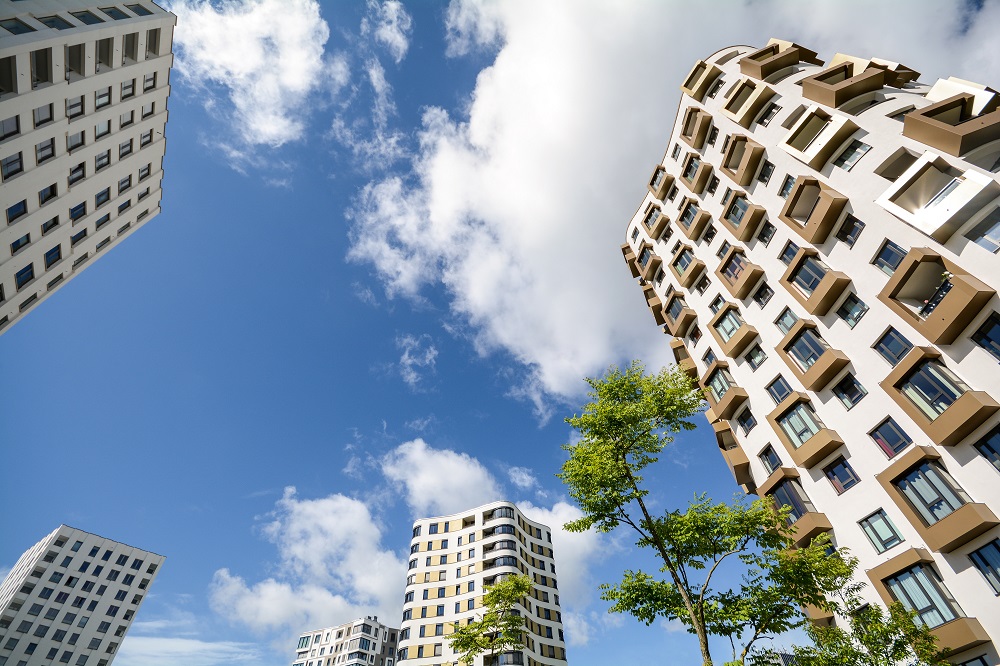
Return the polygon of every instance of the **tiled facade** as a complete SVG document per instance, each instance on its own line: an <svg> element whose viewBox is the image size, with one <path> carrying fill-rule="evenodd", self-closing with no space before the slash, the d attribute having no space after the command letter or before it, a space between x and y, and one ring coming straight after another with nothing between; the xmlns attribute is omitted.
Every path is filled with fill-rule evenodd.
<svg viewBox="0 0 1000 666"><path fill-rule="evenodd" d="M392 666L395 662L399 630L380 623L377 617L364 617L342 625L309 631L301 634L298 640L295 657L292 666L335 666L340 665Z"/></svg>
<svg viewBox="0 0 1000 666"><path fill-rule="evenodd" d="M23 0L4 3L0 10L0 207L5 216L0 226L0 334L104 253L159 213L173 28L176 18L150 1L97 5L91 0Z"/></svg>
<svg viewBox="0 0 1000 666"><path fill-rule="evenodd" d="M534 581L532 596L522 600L518 610L526 618L525 649L501 654L494 663L502 665L557 666L567 663L555 564L549 527L525 518L513 503L493 502L461 513L417 520L414 525L399 644L398 661L409 666L441 666L455 663L458 657L450 650L446 637L452 633L454 623L478 619L485 589L504 575L526 574ZM490 666L488 658L481 656L475 662L476 666Z"/></svg>
<svg viewBox="0 0 1000 666"><path fill-rule="evenodd" d="M765 48L729 47L696 64L685 81L664 160L653 170L644 199L628 224L623 255L657 324L663 325L678 364L706 389L709 419L725 460L743 489L791 507L797 538L802 542L824 531L858 557L869 602L898 600L917 610L958 664L993 666L998 660L1000 572L1000 305L1000 94L985 86L952 78L921 84L918 73L894 61L837 55L825 63L806 47L773 39Z"/></svg>
<svg viewBox="0 0 1000 666"><path fill-rule="evenodd" d="M70 664L76 666L110 666L142 602L165 560L162 556L70 527L63 524L23 554L0 585L0 666L33 666L37 664Z"/></svg>

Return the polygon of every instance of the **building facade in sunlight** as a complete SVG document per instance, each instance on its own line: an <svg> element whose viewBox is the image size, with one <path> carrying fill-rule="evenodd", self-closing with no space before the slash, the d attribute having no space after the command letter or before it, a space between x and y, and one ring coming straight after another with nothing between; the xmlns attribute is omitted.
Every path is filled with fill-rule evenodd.
<svg viewBox="0 0 1000 666"><path fill-rule="evenodd" d="M526 621L525 649L499 654L494 663L500 665L555 666L567 663L555 564L550 527L527 519L513 503L498 501L451 515L416 520L414 524L399 643L398 662L415 666L453 664L459 659L450 649L446 639L456 622L464 623L480 617L484 590L504 575L524 574L532 578L534 585L531 597L523 599L519 609ZM488 666L489 656L476 659L476 666Z"/></svg>
<svg viewBox="0 0 1000 666"><path fill-rule="evenodd" d="M337 664L364 664L370 666L392 666L395 662L399 630L380 623L377 617L365 617L340 625L306 632L300 635L296 649L296 654L292 666L333 666Z"/></svg>
<svg viewBox="0 0 1000 666"><path fill-rule="evenodd" d="M163 556L70 527L63 524L23 554L0 585L0 664L69 664L77 666L108 666L113 660L141 604L164 561Z"/></svg>
<svg viewBox="0 0 1000 666"><path fill-rule="evenodd" d="M159 212L173 31L175 17L148 0L131 3L96 5L90 0L23 0L3 3L0 13L0 206L6 218L0 228L0 333Z"/></svg>
<svg viewBox="0 0 1000 666"><path fill-rule="evenodd" d="M705 389L710 408L706 413L726 463L745 490L789 507L800 543L824 532L861 559L858 571L870 603L900 601L931 627L956 663L980 666L998 664L1000 571L1000 299L1000 94L982 85L954 78L922 83L917 72L893 61L837 54L825 63L806 47L773 39L763 48L732 46L696 63L684 83L675 121L663 127L669 146L627 228L623 254L656 323L664 328L678 364Z"/></svg>

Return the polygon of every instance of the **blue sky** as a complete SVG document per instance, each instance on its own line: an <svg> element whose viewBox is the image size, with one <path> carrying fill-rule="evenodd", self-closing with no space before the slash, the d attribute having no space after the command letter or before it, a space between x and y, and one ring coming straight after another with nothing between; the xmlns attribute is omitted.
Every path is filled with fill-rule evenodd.
<svg viewBox="0 0 1000 666"><path fill-rule="evenodd" d="M570 433L563 420L583 403L583 377L637 357L654 366L668 362L670 353L622 261L618 246L649 172L665 148L683 77L695 60L729 44L764 44L771 35L796 40L828 58L838 51L902 61L932 79L949 74L987 83L1000 83L1000 60L994 40L998 3L817 4L803 17L796 2L730 2L731 19L695 2L318 2L310 0L179 1L162 214L0 337L0 376L7 378L0 413L3 466L0 565L10 566L24 549L62 522L159 552L169 557L115 664L122 665L290 664L294 634L371 613L398 619L412 518L448 512L501 497L524 503L531 515L554 526L575 516L556 477ZM696 662L696 641L674 627L609 616L595 586L642 564L628 536L556 535L570 661L584 665L675 654L679 664ZM680 506L700 491L724 500L737 490L706 426L679 441L651 476L660 507Z"/></svg>

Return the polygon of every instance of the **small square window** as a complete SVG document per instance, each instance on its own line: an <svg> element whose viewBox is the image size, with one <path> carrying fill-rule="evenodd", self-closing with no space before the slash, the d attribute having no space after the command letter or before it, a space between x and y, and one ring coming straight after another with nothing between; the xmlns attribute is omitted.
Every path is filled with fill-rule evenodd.
<svg viewBox="0 0 1000 666"><path fill-rule="evenodd" d="M879 510L858 523L878 553L882 553L904 541L883 509Z"/></svg>
<svg viewBox="0 0 1000 666"><path fill-rule="evenodd" d="M786 265L790 265L792 261L800 249L794 242L788 241L779 256L779 260Z"/></svg>
<svg viewBox="0 0 1000 666"><path fill-rule="evenodd" d="M124 128L133 124L134 120L134 111L129 111L120 115L120 128Z"/></svg>
<svg viewBox="0 0 1000 666"><path fill-rule="evenodd" d="M36 31L31 27L19 20L14 18L6 19L0 20L0 27L2 27L13 34L23 34Z"/></svg>
<svg viewBox="0 0 1000 666"><path fill-rule="evenodd" d="M56 184L52 184L39 191L39 205L43 205L57 196L57 188Z"/></svg>
<svg viewBox="0 0 1000 666"><path fill-rule="evenodd" d="M868 306L854 293L850 293L837 310L836 314L848 324L850 328L854 328L858 322L868 310Z"/></svg>
<svg viewBox="0 0 1000 666"><path fill-rule="evenodd" d="M121 99L123 100L134 96L135 92L135 78L124 81L121 85Z"/></svg>
<svg viewBox="0 0 1000 666"><path fill-rule="evenodd" d="M709 224L706 229L701 239L707 244L711 244L711 243L717 235L717 231L714 225Z"/></svg>
<svg viewBox="0 0 1000 666"><path fill-rule="evenodd" d="M892 458L911 444L912 440L890 416L869 433L869 435L888 457Z"/></svg>
<svg viewBox="0 0 1000 666"><path fill-rule="evenodd" d="M976 567L984 577L986 581L990 586L996 595L1000 595L1000 539L995 539L984 546L970 553L970 557Z"/></svg>
<svg viewBox="0 0 1000 666"><path fill-rule="evenodd" d="M103 205L107 203L110 199L110 188L104 188L95 195L95 208L98 208Z"/></svg>
<svg viewBox="0 0 1000 666"><path fill-rule="evenodd" d="M776 229L770 222L764 221L757 235L757 238L766 248L772 239Z"/></svg>
<svg viewBox="0 0 1000 666"><path fill-rule="evenodd" d="M50 267L62 259L61 250L61 245L56 245L56 246L47 251L44 256L44 260L46 269L50 268ZM70 581L75 580L71 578Z"/></svg>
<svg viewBox="0 0 1000 666"><path fill-rule="evenodd" d="M95 110L111 104L111 87L107 87L102 89L95 91Z"/></svg>
<svg viewBox="0 0 1000 666"><path fill-rule="evenodd" d="M732 245L727 241L723 241L720 247L716 252L716 257L721 258L731 249Z"/></svg>
<svg viewBox="0 0 1000 666"><path fill-rule="evenodd" d="M770 396L774 400L775 404L779 404L792 393L791 387L785 379L780 375L765 388Z"/></svg>
<svg viewBox="0 0 1000 666"><path fill-rule="evenodd" d="M706 189L709 195L714 195L720 183L719 177L713 176L710 180Z"/></svg>
<svg viewBox="0 0 1000 666"><path fill-rule="evenodd" d="M842 494L847 490L859 483L860 479L846 460L842 456L831 464L824 468L824 472L838 494Z"/></svg>
<svg viewBox="0 0 1000 666"><path fill-rule="evenodd" d="M850 171L860 158L870 150L871 146L855 139L849 145L834 161L834 166Z"/></svg>
<svg viewBox="0 0 1000 666"><path fill-rule="evenodd" d="M787 335L791 328L799 319L790 309L786 307L775 321L777 327L783 334Z"/></svg>
<svg viewBox="0 0 1000 666"><path fill-rule="evenodd" d="M119 156L121 159L132 153L132 148L133 146L131 138L130 140L120 143Z"/></svg>
<svg viewBox="0 0 1000 666"><path fill-rule="evenodd" d="M854 375L848 374L833 387L833 392L840 400L845 407L849 410L868 394L863 386L859 383Z"/></svg>
<svg viewBox="0 0 1000 666"><path fill-rule="evenodd" d="M59 224L59 217L57 216L53 218L42 224L41 231L43 236L52 230L56 228Z"/></svg>
<svg viewBox="0 0 1000 666"><path fill-rule="evenodd" d="M995 359L1000 360L1000 316L997 312L992 312L982 325L979 327L971 337L974 342L992 355Z"/></svg>
<svg viewBox="0 0 1000 666"><path fill-rule="evenodd" d="M82 131L67 135L67 150L71 152L76 149L85 145L85 133Z"/></svg>
<svg viewBox="0 0 1000 666"><path fill-rule="evenodd" d="M106 120L99 123L95 126L95 140L103 137L111 133L111 120Z"/></svg>
<svg viewBox="0 0 1000 666"><path fill-rule="evenodd" d="M836 234L836 238L847 245L849 247L853 247L865 226L859 219L850 214L848 214Z"/></svg>
<svg viewBox="0 0 1000 666"><path fill-rule="evenodd" d="M759 344L754 344L747 352L744 357L751 368L754 371L760 367L767 358L763 350Z"/></svg>
<svg viewBox="0 0 1000 666"><path fill-rule="evenodd" d="M766 160L764 160L757 178L758 182L766 185L770 180L775 169L774 164Z"/></svg>
<svg viewBox="0 0 1000 666"><path fill-rule="evenodd" d="M768 445L758 456L767 473L771 474L781 467L781 461L779 457L772 446Z"/></svg>
<svg viewBox="0 0 1000 666"><path fill-rule="evenodd" d="M895 329L890 327L880 339L875 343L874 348L883 358L893 366L897 365L902 358L913 348L913 345Z"/></svg>
<svg viewBox="0 0 1000 666"><path fill-rule="evenodd" d="M903 248L889 240L886 240L871 263L888 275L892 275L895 270L899 265L906 254Z"/></svg>
<svg viewBox="0 0 1000 666"><path fill-rule="evenodd" d="M6 215L8 225L12 223L27 213L27 204L25 199L20 201L7 208Z"/></svg>
<svg viewBox="0 0 1000 666"><path fill-rule="evenodd" d="M700 294L704 295L704 294L708 289L711 285L711 281L704 275L699 281L696 286L696 291Z"/></svg>
<svg viewBox="0 0 1000 666"><path fill-rule="evenodd" d="M743 410L737 415L736 419L744 435L748 435L751 430L757 425L757 421L752 414L749 408Z"/></svg>
<svg viewBox="0 0 1000 666"><path fill-rule="evenodd" d="M71 185L81 180L85 177L85 163L80 163L70 169L68 182Z"/></svg>
<svg viewBox="0 0 1000 666"><path fill-rule="evenodd" d="M721 295L717 295L710 304L710 309L713 314L718 313L721 308L725 305L725 301Z"/></svg>
<svg viewBox="0 0 1000 666"><path fill-rule="evenodd" d="M50 28L58 30L64 30L73 28L72 24L57 15L40 17L37 20Z"/></svg>
<svg viewBox="0 0 1000 666"><path fill-rule="evenodd" d="M110 150L106 150L105 152L99 153L95 156L95 171L99 171L106 167L110 164Z"/></svg>
<svg viewBox="0 0 1000 666"><path fill-rule="evenodd" d="M752 297L755 303L756 303L763 308L772 297L774 293L767 283L765 282L755 291Z"/></svg>
<svg viewBox="0 0 1000 666"><path fill-rule="evenodd" d="M36 128L53 121L53 107L51 103L34 109L33 116L34 127Z"/></svg>
<svg viewBox="0 0 1000 666"><path fill-rule="evenodd" d="M21 173L23 169L22 152L17 153L0 160L0 174L2 174L2 179L5 181L14 176Z"/></svg>
<svg viewBox="0 0 1000 666"><path fill-rule="evenodd" d="M77 96L79 97L71 98L66 100L66 114L68 118L73 118L84 114L85 109L84 106L84 96Z"/></svg>
<svg viewBox="0 0 1000 666"><path fill-rule="evenodd" d="M719 134L719 129L713 126L711 129L707 138L707 145L715 145L717 139Z"/></svg>
<svg viewBox="0 0 1000 666"><path fill-rule="evenodd" d="M30 234L26 234L21 237L13 241L10 245L10 251L12 256L16 254L30 243Z"/></svg>
<svg viewBox="0 0 1000 666"><path fill-rule="evenodd" d="M19 116L15 115L11 117L0 121L0 141L7 139L20 133Z"/></svg>
<svg viewBox="0 0 1000 666"><path fill-rule="evenodd" d="M781 107L772 101L765 109L759 118L758 123L763 126L767 126L774 117L780 111Z"/></svg>
<svg viewBox="0 0 1000 666"><path fill-rule="evenodd" d="M105 22L89 11L80 11L76 12L71 12L71 15L84 24L91 25L102 23Z"/></svg>
<svg viewBox="0 0 1000 666"><path fill-rule="evenodd" d="M787 199L793 188L794 187L795 179L792 175L786 175L781 188L779 192L779 196L784 199Z"/></svg>
<svg viewBox="0 0 1000 666"><path fill-rule="evenodd" d="M680 154L681 148L679 144L675 143L672 150L671 155L672 159L676 160Z"/></svg>

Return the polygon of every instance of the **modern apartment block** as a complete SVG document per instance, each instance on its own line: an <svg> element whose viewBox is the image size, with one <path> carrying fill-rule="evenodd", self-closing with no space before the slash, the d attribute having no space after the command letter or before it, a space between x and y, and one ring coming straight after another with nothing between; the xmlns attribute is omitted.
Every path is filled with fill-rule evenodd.
<svg viewBox="0 0 1000 666"><path fill-rule="evenodd" d="M174 17L149 0L119 4L96 4L91 0L21 0L1 3L0 14L0 208L6 217L0 227L0 333L95 260L159 212Z"/></svg>
<svg viewBox="0 0 1000 666"><path fill-rule="evenodd" d="M65 525L61 525L23 554L0 585L0 665L32 666L38 664L69 664L77 666L108 666L113 660L141 604L164 561L165 557Z"/></svg>
<svg viewBox="0 0 1000 666"><path fill-rule="evenodd" d="M338 665L393 666L396 657L398 629L379 623L377 616L357 619L342 625L305 632L299 637L293 666L331 666Z"/></svg>
<svg viewBox="0 0 1000 666"><path fill-rule="evenodd" d="M456 622L464 623L480 617L485 589L507 575L526 574L534 581L532 596L521 600L519 611L525 618L525 649L497 655L492 665L554 666L567 663L550 527L527 519L511 502L498 501L455 514L417 520L414 524L399 643L398 661L409 666L438 666L457 663L458 657L450 649L446 639ZM476 666L491 666L488 655L476 660Z"/></svg>
<svg viewBox="0 0 1000 666"><path fill-rule="evenodd" d="M789 507L799 543L825 532L858 557L869 603L901 601L930 626L957 665L998 665L1000 570L1000 299L1000 93L955 77L922 84L918 72L891 61L837 54L826 64L809 48L774 39L763 48L733 46L697 63L686 78L666 154L651 174L646 194L627 227L623 254L654 318L670 336L677 363L706 390L709 419L724 459L744 489ZM814 611L815 621L835 621Z"/></svg>

